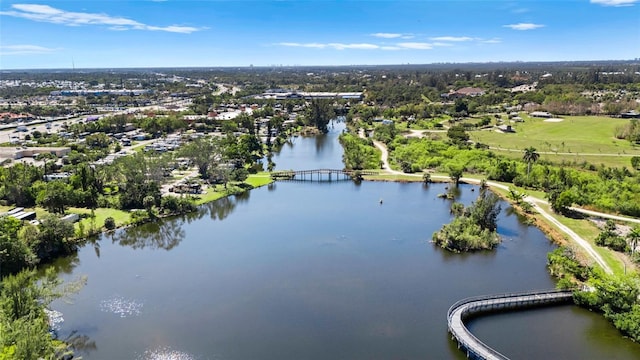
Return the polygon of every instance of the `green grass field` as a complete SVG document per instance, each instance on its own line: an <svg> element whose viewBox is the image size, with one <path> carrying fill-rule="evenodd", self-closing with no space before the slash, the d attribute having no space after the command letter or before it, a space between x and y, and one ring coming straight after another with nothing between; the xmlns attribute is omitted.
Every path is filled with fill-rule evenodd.
<svg viewBox="0 0 640 360"><path fill-rule="evenodd" d="M629 120L605 117L587 116L566 116L562 122L547 122L540 118L532 118L522 115L524 122L512 124L517 133L502 133L494 131L476 131L470 132L471 139L488 145L494 148L506 149L493 151L514 158L521 158L523 149L532 146L541 154L540 159L555 162L575 162L579 164L585 161L594 165L604 164L610 166L630 166L630 156L623 155L631 155L640 156L640 146L635 146L625 140L619 140L614 137L616 127L627 124Z"/></svg>
<svg viewBox="0 0 640 360"><path fill-rule="evenodd" d="M244 181L247 183L253 186L254 187L258 187L266 185L272 182L274 182L273 181L270 176L270 172L260 172L256 174L252 174Z"/></svg>
<svg viewBox="0 0 640 360"><path fill-rule="evenodd" d="M130 213L126 211L116 209L108 208L98 208L94 210L95 218L95 224L96 228L101 228L104 224L104 220L108 217L113 217L118 228L124 225L128 224L130 217ZM67 213L88 214L92 213L90 209L82 208L72 208L74 207L68 209ZM90 229L91 219L89 218L85 218L75 224L76 230L79 223L83 223L85 229Z"/></svg>

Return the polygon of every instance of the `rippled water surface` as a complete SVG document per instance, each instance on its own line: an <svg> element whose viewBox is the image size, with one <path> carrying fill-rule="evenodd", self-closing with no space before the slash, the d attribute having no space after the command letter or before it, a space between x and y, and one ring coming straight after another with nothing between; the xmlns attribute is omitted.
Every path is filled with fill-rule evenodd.
<svg viewBox="0 0 640 360"><path fill-rule="evenodd" d="M71 304L55 302L53 308L63 314L61 336L76 331L95 341L95 349L82 353L85 359L400 359L432 359L465 358L446 333L446 311L450 305L461 298L483 294L551 288L555 285L545 269L546 253L555 248L537 229L521 224L504 203L498 229L505 240L495 252L451 255L436 248L429 242L432 233L449 220L449 202L436 197L447 185L432 185L374 182L341 182L325 183L281 182L203 206L196 213L114 233L84 247L78 254L56 264L65 276L88 275L88 283ZM515 358L557 358L552 354L562 354L562 358L588 359L605 352L618 359L640 358L640 347L623 339L600 316L563 307L540 317L518 312L494 318L478 318L471 325L482 337L513 354ZM279 168L315 168L311 154L322 154L326 146L298 137L294 146L274 159ZM332 160L321 167L333 167L341 154L333 133L324 140ZM459 200L468 204L477 194L477 187L461 186ZM285 152L303 148L303 158Z"/></svg>

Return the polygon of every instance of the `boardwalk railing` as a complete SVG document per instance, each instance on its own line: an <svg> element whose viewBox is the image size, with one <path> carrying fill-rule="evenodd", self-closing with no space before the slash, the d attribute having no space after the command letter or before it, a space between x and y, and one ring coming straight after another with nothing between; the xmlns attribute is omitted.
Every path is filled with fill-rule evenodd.
<svg viewBox="0 0 640 360"><path fill-rule="evenodd" d="M448 329L452 336L458 343L458 347L464 350L468 358L479 359L508 359L507 357L485 344L474 336L464 325L464 320L469 317L480 313L511 310L530 307L544 306L571 302L573 291L547 290L541 291L533 291L522 293L515 293L472 297L458 301L450 307L447 314L448 324Z"/></svg>
<svg viewBox="0 0 640 360"><path fill-rule="evenodd" d="M277 180L315 181L331 181L350 180L355 178L358 176L373 175L377 175L378 171L368 170L355 170L333 169L315 169L313 170L297 170L299 171L290 170L274 171L270 174L272 179Z"/></svg>

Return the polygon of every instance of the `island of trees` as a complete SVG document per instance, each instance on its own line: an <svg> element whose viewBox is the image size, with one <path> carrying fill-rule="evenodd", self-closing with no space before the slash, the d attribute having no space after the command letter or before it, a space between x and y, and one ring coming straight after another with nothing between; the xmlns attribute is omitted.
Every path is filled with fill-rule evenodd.
<svg viewBox="0 0 640 360"><path fill-rule="evenodd" d="M447 250L454 252L463 252L475 250L490 250L500 243L500 237L497 233L497 218L501 209L498 196L488 191L486 186L482 186L478 198L469 206L465 208L463 204L455 202L451 205L451 212L455 217L451 223L443 225L441 229L433 234L433 242L437 245Z"/></svg>

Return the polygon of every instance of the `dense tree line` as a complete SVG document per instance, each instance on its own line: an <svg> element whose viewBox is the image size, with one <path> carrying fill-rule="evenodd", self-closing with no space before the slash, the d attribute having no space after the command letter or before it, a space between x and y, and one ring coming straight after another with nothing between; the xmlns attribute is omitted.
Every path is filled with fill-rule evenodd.
<svg viewBox="0 0 640 360"><path fill-rule="evenodd" d="M0 276L15 273L25 268L31 267L43 262L49 261L59 256L69 254L76 249L78 242L75 238L73 226L70 222L64 221L53 215L49 215L42 218L39 225L32 225L7 216L0 217Z"/></svg>
<svg viewBox="0 0 640 360"><path fill-rule="evenodd" d="M51 329L48 306L56 298L64 297L78 290L84 284L85 280L81 279L73 283L62 285L53 272L48 271L44 277L31 270L26 270L14 275L5 276L0 284L0 359L19 359L28 360L51 359L69 359L74 357L74 341L78 346L81 342L88 348L96 346L93 342L87 341L86 337L78 336L74 339L65 339L69 342L64 342L56 338Z"/></svg>

